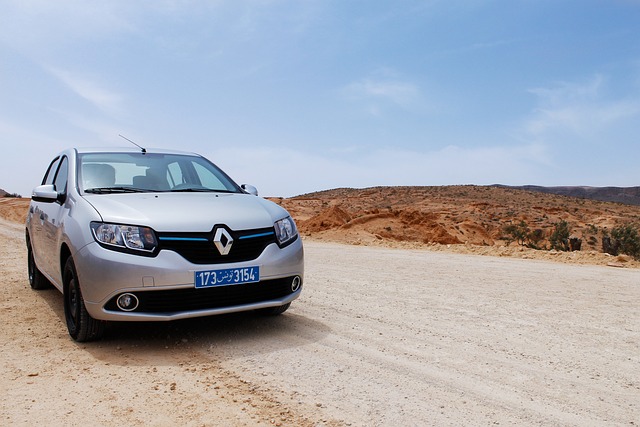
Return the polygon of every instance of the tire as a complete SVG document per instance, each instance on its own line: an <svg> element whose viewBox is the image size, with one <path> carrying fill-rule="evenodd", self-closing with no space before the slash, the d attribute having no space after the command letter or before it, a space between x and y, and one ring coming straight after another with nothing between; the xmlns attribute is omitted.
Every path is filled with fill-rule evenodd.
<svg viewBox="0 0 640 427"><path fill-rule="evenodd" d="M99 340L102 336L105 330L106 322L92 318L87 311L84 302L73 258L69 257L65 265L63 277L63 288L64 310L66 322L69 334L75 341L80 342Z"/></svg>
<svg viewBox="0 0 640 427"><path fill-rule="evenodd" d="M41 290L45 289L49 287L49 283L37 267L33 256L33 252L30 243L27 248L28 250L28 277L29 283L32 289L37 290Z"/></svg>
<svg viewBox="0 0 640 427"><path fill-rule="evenodd" d="M259 310L261 314L270 316L274 316L282 314L286 311L287 311L291 304L292 303L288 303L281 306L264 308Z"/></svg>

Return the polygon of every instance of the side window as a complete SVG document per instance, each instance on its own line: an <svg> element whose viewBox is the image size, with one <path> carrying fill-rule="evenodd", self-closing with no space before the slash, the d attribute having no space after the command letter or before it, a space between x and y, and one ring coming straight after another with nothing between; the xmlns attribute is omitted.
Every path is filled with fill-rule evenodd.
<svg viewBox="0 0 640 427"><path fill-rule="evenodd" d="M68 174L68 161L67 157L63 157L58 168L57 172L55 176L54 185L55 190L59 193L66 193L67 188Z"/></svg>
<svg viewBox="0 0 640 427"><path fill-rule="evenodd" d="M43 186L44 184L49 185L54 183L54 180L56 172L58 168L58 165L60 161L60 160L59 156L53 160L49 166L45 175L42 181Z"/></svg>

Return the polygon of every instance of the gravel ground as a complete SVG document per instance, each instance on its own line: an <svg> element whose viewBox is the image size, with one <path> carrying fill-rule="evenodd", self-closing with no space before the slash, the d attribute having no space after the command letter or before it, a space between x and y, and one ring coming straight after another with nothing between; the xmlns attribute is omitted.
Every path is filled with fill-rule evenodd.
<svg viewBox="0 0 640 427"><path fill-rule="evenodd" d="M250 313L168 323L111 324L103 341L78 345L68 337L63 318L61 296L56 290L31 291L26 278L26 256L22 225L0 220L1 329L0 336L0 424L5 425L231 425L373 426L474 425L640 425L640 274L639 270L415 250L364 247L306 241L306 280L302 297L282 316L267 319Z"/></svg>

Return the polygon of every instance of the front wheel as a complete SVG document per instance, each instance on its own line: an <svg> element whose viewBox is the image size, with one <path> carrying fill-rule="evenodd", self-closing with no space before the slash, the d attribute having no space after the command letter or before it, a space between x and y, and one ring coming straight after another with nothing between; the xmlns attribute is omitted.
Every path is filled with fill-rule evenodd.
<svg viewBox="0 0 640 427"><path fill-rule="evenodd" d="M75 266L73 260L70 256L65 265L63 278L64 310L67 327L70 335L75 341L82 342L97 340L101 338L104 332L106 322L92 318L87 311L83 299Z"/></svg>

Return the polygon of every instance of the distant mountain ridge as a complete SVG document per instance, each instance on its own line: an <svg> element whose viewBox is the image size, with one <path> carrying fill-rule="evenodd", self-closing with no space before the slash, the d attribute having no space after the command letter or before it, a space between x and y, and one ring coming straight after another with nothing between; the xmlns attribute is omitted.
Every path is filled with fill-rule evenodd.
<svg viewBox="0 0 640 427"><path fill-rule="evenodd" d="M0 198L9 197L16 197L20 198L21 197L19 194L15 193L10 193L0 188Z"/></svg>
<svg viewBox="0 0 640 427"><path fill-rule="evenodd" d="M608 202L615 202L629 205L640 206L640 186L632 187L600 187L578 186L557 186L549 187L532 185L516 186L511 186L496 184L494 187L531 191L594 200Z"/></svg>

